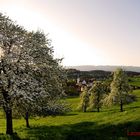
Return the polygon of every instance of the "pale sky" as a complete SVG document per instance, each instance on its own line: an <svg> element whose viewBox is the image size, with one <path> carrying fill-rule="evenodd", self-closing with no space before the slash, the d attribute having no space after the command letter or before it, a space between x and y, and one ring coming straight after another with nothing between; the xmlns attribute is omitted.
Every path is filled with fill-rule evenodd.
<svg viewBox="0 0 140 140"><path fill-rule="evenodd" d="M140 0L0 0L0 11L22 26L29 30L43 30L47 35L49 32L49 38L52 39L52 44L54 47L54 52L55 57L64 58L63 63L64 66L82 65L115 65L136 66L140 66Z"/></svg>

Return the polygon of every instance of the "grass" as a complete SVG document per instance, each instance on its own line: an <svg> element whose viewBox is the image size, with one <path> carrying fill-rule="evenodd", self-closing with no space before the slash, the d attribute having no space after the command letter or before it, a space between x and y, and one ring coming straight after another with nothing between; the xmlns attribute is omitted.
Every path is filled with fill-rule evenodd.
<svg viewBox="0 0 140 140"><path fill-rule="evenodd" d="M135 86L136 86L140 87L140 77L131 77L129 78L130 80L129 84L130 82L130 85Z"/></svg>
<svg viewBox="0 0 140 140"><path fill-rule="evenodd" d="M119 112L119 106L114 106L109 108L105 107L101 109L101 112L88 112L84 113L80 112L77 112L75 108L77 107L79 102L79 98L70 98L66 99L66 101L71 104L72 110L73 111L63 116L59 116L53 117L51 116L43 118L34 118L30 119L31 128L30 129L25 127L25 123L24 119L13 119L15 135L12 137L8 136L2 133L5 133L5 120L2 113L0 113L0 139L7 140L13 139L14 140L18 139L31 140L103 140L101 139L108 140L136 140L140 139L140 137L138 136L127 136L127 132L140 132L140 99L139 97L137 101L130 104L124 106L125 111L123 112ZM132 93L140 97L140 90L136 90Z"/></svg>

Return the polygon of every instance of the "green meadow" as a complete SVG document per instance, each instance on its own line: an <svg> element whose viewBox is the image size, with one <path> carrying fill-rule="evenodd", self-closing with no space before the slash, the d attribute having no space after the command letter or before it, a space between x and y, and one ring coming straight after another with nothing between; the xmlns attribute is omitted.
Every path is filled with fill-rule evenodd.
<svg viewBox="0 0 140 140"><path fill-rule="evenodd" d="M130 76L129 81L130 79L129 84L133 86L138 86L139 88L140 84L140 77L136 76L138 77L131 77Z"/></svg>
<svg viewBox="0 0 140 140"><path fill-rule="evenodd" d="M140 132L140 90L136 90L132 93L137 96L137 101L124 106L125 111L124 112L120 112L119 110L119 106L107 107L102 108L100 112L88 112L84 113L82 112L78 112L76 109L80 100L78 97L64 99L71 105L72 111L64 115L60 116L50 116L42 118L38 117L34 118L31 118L30 121L31 128L26 128L24 119L15 119L13 120L14 130L15 134L11 137L12 136L5 135L5 121L4 116L2 110L0 113L0 139L3 140L58 140L103 140L101 139L108 140L139 140L140 136L130 136L129 137L128 132Z"/></svg>

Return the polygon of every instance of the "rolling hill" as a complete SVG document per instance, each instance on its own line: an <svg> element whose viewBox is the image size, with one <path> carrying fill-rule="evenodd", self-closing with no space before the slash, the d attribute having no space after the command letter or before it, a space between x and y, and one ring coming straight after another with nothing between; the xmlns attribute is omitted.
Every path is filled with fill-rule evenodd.
<svg viewBox="0 0 140 140"><path fill-rule="evenodd" d="M140 67L136 66L101 66L87 65L82 65L80 66L67 66L66 68L76 69L81 71L85 71L98 70L109 71L113 71L118 68L120 67L124 69L125 71L129 71L140 72Z"/></svg>

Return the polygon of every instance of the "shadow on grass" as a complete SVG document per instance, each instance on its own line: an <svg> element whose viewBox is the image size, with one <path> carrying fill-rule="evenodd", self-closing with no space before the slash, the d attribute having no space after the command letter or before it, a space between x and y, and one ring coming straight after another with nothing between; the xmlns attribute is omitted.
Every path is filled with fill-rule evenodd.
<svg viewBox="0 0 140 140"><path fill-rule="evenodd" d="M64 125L58 126L36 126L29 129L24 129L23 131L27 134L27 138L23 139L26 140L139 140L140 138L140 136L127 136L127 132L140 132L140 121L134 122L128 122L123 124L113 125L112 124L98 125L96 123L92 122L83 122L75 124ZM0 140L22 140L16 133L12 136L4 135L5 134L0 134Z"/></svg>
<svg viewBox="0 0 140 140"><path fill-rule="evenodd" d="M0 140L21 140L21 139L17 134L17 133L12 134L14 135L8 135L1 133L0 136ZM23 139L22 138L22 140L23 140Z"/></svg>
<svg viewBox="0 0 140 140"><path fill-rule="evenodd" d="M129 106L131 107L126 107L126 109L134 109L137 108L135 109L140 108L140 106Z"/></svg>
<svg viewBox="0 0 140 140"><path fill-rule="evenodd" d="M99 111L102 112L110 112L114 113L117 112L117 114L120 110L120 106L118 105L119 106L115 106L117 107L112 109L111 107L109 108L104 108ZM123 107L123 111L127 111L131 109L136 109L140 108L140 105L136 106L125 106ZM96 112L96 111L95 110L95 112Z"/></svg>
<svg viewBox="0 0 140 140"><path fill-rule="evenodd" d="M127 132L140 132L140 121L138 122L130 122L122 124L116 125L112 125L110 124L106 125L102 125L98 126L96 123L92 122L85 122L74 124L58 126L45 126L33 127L30 129L26 130L28 137L27 139L41 140L139 140L140 138L140 136L127 136Z"/></svg>
<svg viewBox="0 0 140 140"><path fill-rule="evenodd" d="M73 113L65 113L67 114L59 115L60 116L74 116L79 114Z"/></svg>

